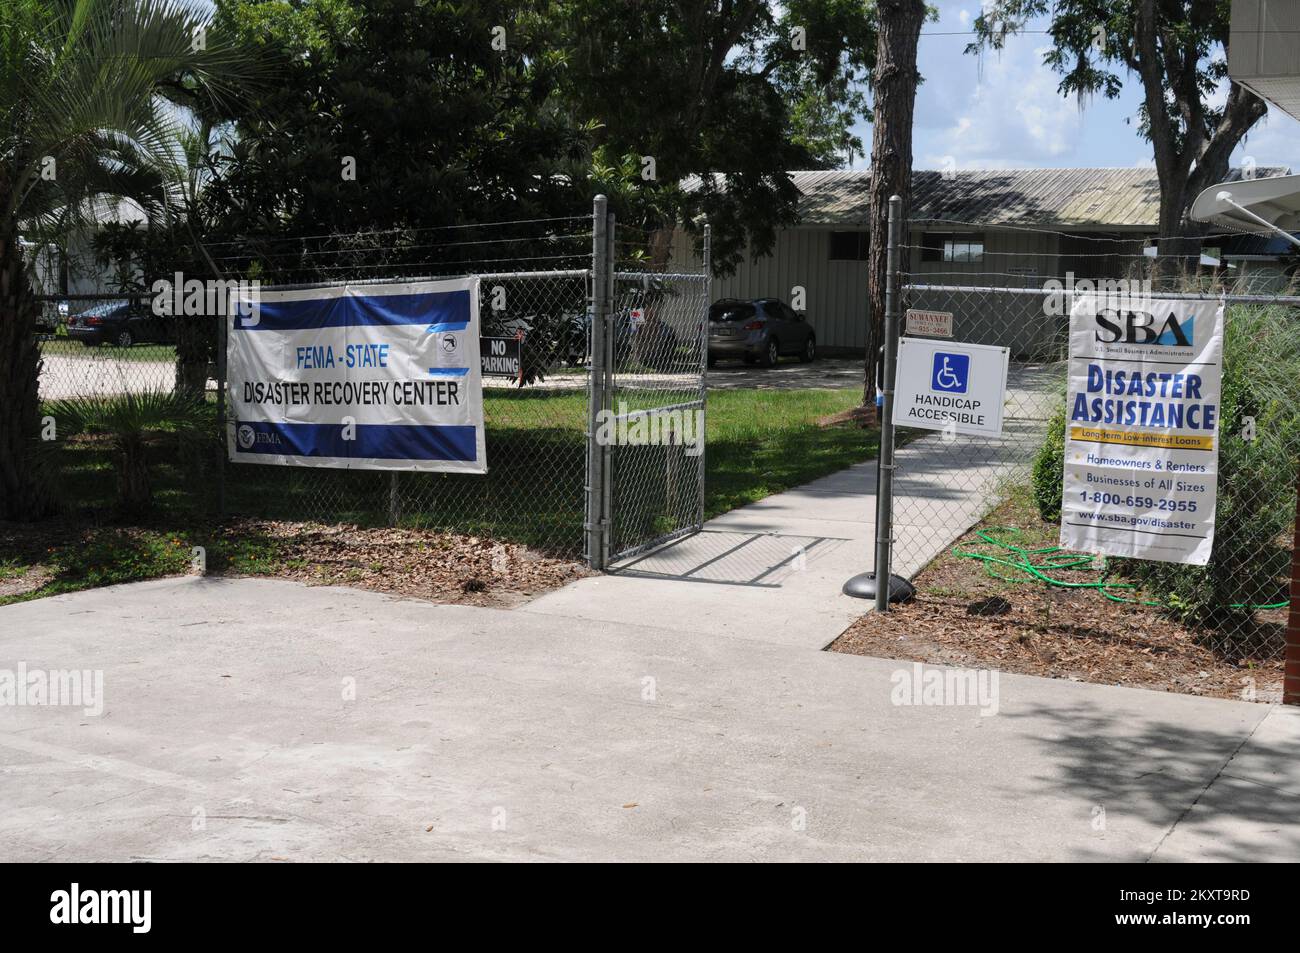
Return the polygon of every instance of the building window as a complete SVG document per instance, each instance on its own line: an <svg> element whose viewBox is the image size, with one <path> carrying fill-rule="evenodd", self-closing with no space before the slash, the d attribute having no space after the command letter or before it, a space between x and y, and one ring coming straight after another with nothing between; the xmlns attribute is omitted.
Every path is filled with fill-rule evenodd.
<svg viewBox="0 0 1300 953"><path fill-rule="evenodd" d="M945 242L944 249L944 262L973 263L983 262L984 248L984 235L976 233L951 235Z"/></svg>
<svg viewBox="0 0 1300 953"><path fill-rule="evenodd" d="M868 256L868 233L856 231L831 231L830 236L830 248L829 259L833 261L866 261Z"/></svg>
<svg viewBox="0 0 1300 953"><path fill-rule="evenodd" d="M944 233L928 232L922 235L921 262L978 263L983 262L984 250L984 233Z"/></svg>

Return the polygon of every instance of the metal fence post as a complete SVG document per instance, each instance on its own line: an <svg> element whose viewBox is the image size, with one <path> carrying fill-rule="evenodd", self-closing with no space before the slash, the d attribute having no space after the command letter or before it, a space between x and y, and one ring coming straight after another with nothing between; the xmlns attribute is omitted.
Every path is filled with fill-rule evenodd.
<svg viewBox="0 0 1300 953"><path fill-rule="evenodd" d="M698 500L696 528L702 528L705 514L705 490L707 439L708 317L711 304L711 226L706 221L703 233L704 312L701 316L700 341L701 354L700 359L700 417L697 438L699 448L698 461Z"/></svg>
<svg viewBox="0 0 1300 953"><path fill-rule="evenodd" d="M593 225L590 318L589 323L590 365L588 383L587 469L586 506L586 552L589 565L594 569L604 569L606 518L604 507L605 493L605 454L598 437L606 402L606 324L608 281L607 200L604 195L596 195L593 209Z"/></svg>
<svg viewBox="0 0 1300 953"><path fill-rule="evenodd" d="M1300 483L1296 483L1297 499L1294 548L1292 553L1291 576L1289 590L1290 600L1288 620L1285 637L1283 683L1283 704L1300 705Z"/></svg>
<svg viewBox="0 0 1300 953"><path fill-rule="evenodd" d="M892 518L895 429L892 418L898 336L897 279L902 200L897 194L889 199L887 267L885 305L883 378L884 382L879 454L880 462L880 477L877 489L877 517L876 578L885 582L876 586L875 601L877 611L887 611L892 588L891 571Z"/></svg>
<svg viewBox="0 0 1300 953"><path fill-rule="evenodd" d="M235 301L233 294L227 298L227 312L218 316L219 326L216 361L217 382L216 403L219 443L216 478L217 486L217 513L219 518L226 516L226 489L225 484L229 437L228 433L226 392L227 384L227 353L229 328L228 323L233 320Z"/></svg>
<svg viewBox="0 0 1300 953"><path fill-rule="evenodd" d="M614 307L617 263L616 238L617 225L615 213L609 212L606 219L605 248L604 260L605 270L605 281L603 323L605 353L602 380L603 408L613 413L614 381L616 362L615 341L616 335L609 333L612 312ZM600 448L603 460L601 468L602 478L602 493L601 516L602 522L600 564L603 569L609 564L611 538L614 523L612 443L607 441Z"/></svg>
<svg viewBox="0 0 1300 953"><path fill-rule="evenodd" d="M843 593L859 598L874 598L877 611L887 611L889 602L907 598L913 590L907 581L891 575L893 489L895 430L892 418L899 325L897 280L899 268L899 251L902 223L902 199L896 194L889 199L888 216L888 236L882 372L882 395L876 510L875 572L857 574L844 584Z"/></svg>

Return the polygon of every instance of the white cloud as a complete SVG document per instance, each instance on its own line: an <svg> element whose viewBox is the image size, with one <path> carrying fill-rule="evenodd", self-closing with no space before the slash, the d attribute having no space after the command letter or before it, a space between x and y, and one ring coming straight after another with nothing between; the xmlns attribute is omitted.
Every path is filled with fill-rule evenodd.
<svg viewBox="0 0 1300 953"><path fill-rule="evenodd" d="M1257 167L1286 166L1295 171L1300 171L1300 122L1270 105L1267 116L1260 120L1234 152L1232 161L1234 165L1241 165L1247 156L1253 159Z"/></svg>
<svg viewBox="0 0 1300 953"><path fill-rule="evenodd" d="M979 65L979 80L972 88L959 71L950 71L949 93L954 95L959 108L953 121L928 143L930 153L953 156L959 168L1053 165L1074 150L1084 120L1075 103L1062 97L1057 90L1059 79L1041 60L1047 48L1011 43L999 54L987 54ZM934 156L926 156L924 162L934 161ZM943 95L937 88L932 93Z"/></svg>

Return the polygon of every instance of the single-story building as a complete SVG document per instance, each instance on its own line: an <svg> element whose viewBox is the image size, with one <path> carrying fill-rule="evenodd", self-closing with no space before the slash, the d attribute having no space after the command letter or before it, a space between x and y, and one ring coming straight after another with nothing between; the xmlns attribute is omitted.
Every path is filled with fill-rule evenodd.
<svg viewBox="0 0 1300 953"><path fill-rule="evenodd" d="M74 230L62 244L23 239L24 257L28 262L35 292L43 295L112 293L117 277L117 269L111 265L98 261L93 240L103 226L110 223L148 225L148 215L133 199L104 196L96 199L90 207L89 214L92 225Z"/></svg>
<svg viewBox="0 0 1300 953"><path fill-rule="evenodd" d="M915 171L906 241L906 269L914 281L934 284L1039 287L1047 280L1141 277L1144 250L1158 233L1159 183L1152 168ZM864 347L867 309L867 233L870 209L867 171L801 171L790 173L801 194L798 226L779 231L771 253L752 261L747 255L732 275L713 280L713 299L777 297L790 301L795 288L803 288L805 309L822 349ZM1251 255L1224 255L1233 277L1258 271L1270 291L1285 283L1279 261L1285 250L1279 246L1273 256L1250 245ZM673 249L676 261L696 261L688 237L679 232ZM1254 168L1256 178L1289 173L1285 168ZM1204 249L1213 256L1228 239L1207 238Z"/></svg>

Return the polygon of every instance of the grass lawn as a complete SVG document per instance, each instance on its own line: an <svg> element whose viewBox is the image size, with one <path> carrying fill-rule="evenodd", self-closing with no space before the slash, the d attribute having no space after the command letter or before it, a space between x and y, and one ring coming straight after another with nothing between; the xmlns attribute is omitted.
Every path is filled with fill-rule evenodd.
<svg viewBox="0 0 1300 953"><path fill-rule="evenodd" d="M174 346L169 344L139 344L126 348L120 348L110 344L103 344L96 346L87 346L79 341L61 336L47 339L41 343L41 355L75 358L83 360L108 360L176 364L176 355Z"/></svg>
<svg viewBox="0 0 1300 953"><path fill-rule="evenodd" d="M150 436L151 475L155 506L148 518L127 520L117 512L113 447L103 435L80 435L62 441L55 452L60 494L69 511L48 533L31 526L0 526L0 604L52 593L186 572L192 546L205 546L208 568L267 573L276 567L282 548L270 535L233 538L217 526L215 467L220 448L213 442L184 441L171 432ZM583 391L487 389L484 395L489 473L483 475L401 473L396 480L399 526L518 542L558 556L580 556L584 510L586 395ZM873 457L878 433L850 423L822 424L825 419L855 408L860 390L725 390L708 395L705 510L706 519ZM241 464L226 466L226 509L231 517L383 526L389 523L392 482L387 473ZM644 531L659 530L665 505L662 461L638 477L630 518L645 521ZM667 448L632 448L664 455Z"/></svg>
<svg viewBox="0 0 1300 953"><path fill-rule="evenodd" d="M811 481L875 456L879 432L844 423L821 427L818 422L858 406L862 392L855 388L843 390L732 390L709 393L707 409L705 509L706 519Z"/></svg>

